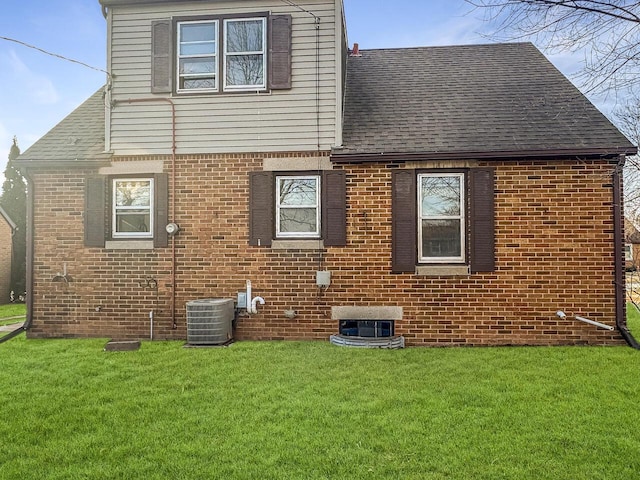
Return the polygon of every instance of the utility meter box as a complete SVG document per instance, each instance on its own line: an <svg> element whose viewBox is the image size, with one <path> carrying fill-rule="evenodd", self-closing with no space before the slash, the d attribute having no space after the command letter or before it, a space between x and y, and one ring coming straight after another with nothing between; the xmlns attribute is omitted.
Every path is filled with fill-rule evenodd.
<svg viewBox="0 0 640 480"><path fill-rule="evenodd" d="M318 287L323 288L327 288L330 286L331 280L331 272L329 271L317 271L316 274L316 283Z"/></svg>

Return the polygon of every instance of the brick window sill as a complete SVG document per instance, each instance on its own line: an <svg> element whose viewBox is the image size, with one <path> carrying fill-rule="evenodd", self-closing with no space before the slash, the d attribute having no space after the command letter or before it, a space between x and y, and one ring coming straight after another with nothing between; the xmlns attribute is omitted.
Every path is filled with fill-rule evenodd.
<svg viewBox="0 0 640 480"><path fill-rule="evenodd" d="M291 249L306 250L318 250L324 248L324 244L323 240L319 239L302 239L298 240L272 240L271 250L287 250Z"/></svg>
<svg viewBox="0 0 640 480"><path fill-rule="evenodd" d="M154 248L154 240L110 240L105 242L105 249L118 250L150 250Z"/></svg>
<svg viewBox="0 0 640 480"><path fill-rule="evenodd" d="M416 275L423 276L466 276L470 275L470 270L468 265L420 265L416 267Z"/></svg>

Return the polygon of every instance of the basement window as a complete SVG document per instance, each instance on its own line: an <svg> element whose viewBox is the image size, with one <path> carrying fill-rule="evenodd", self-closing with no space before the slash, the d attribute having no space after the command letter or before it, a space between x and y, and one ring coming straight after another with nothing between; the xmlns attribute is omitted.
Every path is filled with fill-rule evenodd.
<svg viewBox="0 0 640 480"><path fill-rule="evenodd" d="M339 324L339 331L340 335L349 336L353 336L369 338L382 338L394 336L394 320L341 320Z"/></svg>

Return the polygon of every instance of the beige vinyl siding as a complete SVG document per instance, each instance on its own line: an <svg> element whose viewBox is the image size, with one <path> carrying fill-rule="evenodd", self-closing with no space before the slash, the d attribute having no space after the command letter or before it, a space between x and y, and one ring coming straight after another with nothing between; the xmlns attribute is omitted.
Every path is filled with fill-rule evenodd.
<svg viewBox="0 0 640 480"><path fill-rule="evenodd" d="M189 95L163 95L175 102L177 153L212 153L274 151L309 151L330 149L336 143L336 118L340 117L337 102L339 83L336 70L336 27L340 29L342 19L334 20L336 9L334 0L309 0L296 3L320 17L320 77L318 103L316 99L316 31L313 16L281 2L267 2L259 0L240 2L224 2L147 5L114 8L111 12L111 70L113 75L111 122L109 126L111 150L117 155L166 154L171 150L171 108L167 102L147 103L128 103L128 99L159 98L164 96L151 94L151 21L169 18L213 14L269 12L273 14L290 14L292 18L292 89L263 93L251 92ZM320 137L318 141L316 117L319 121ZM321 108L316 116L317 102Z"/></svg>

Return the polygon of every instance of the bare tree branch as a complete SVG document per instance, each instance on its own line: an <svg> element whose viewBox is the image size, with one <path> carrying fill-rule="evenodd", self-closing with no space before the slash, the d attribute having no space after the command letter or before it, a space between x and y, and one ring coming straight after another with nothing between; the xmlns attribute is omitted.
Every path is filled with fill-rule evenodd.
<svg viewBox="0 0 640 480"><path fill-rule="evenodd" d="M640 86L640 2L624 0L466 0L471 6L486 11L485 19L496 27L491 37L501 40L533 40L541 47L549 50L574 52L584 48L589 52L585 56L583 68L577 78L584 91L617 93L624 89L633 89Z"/></svg>

